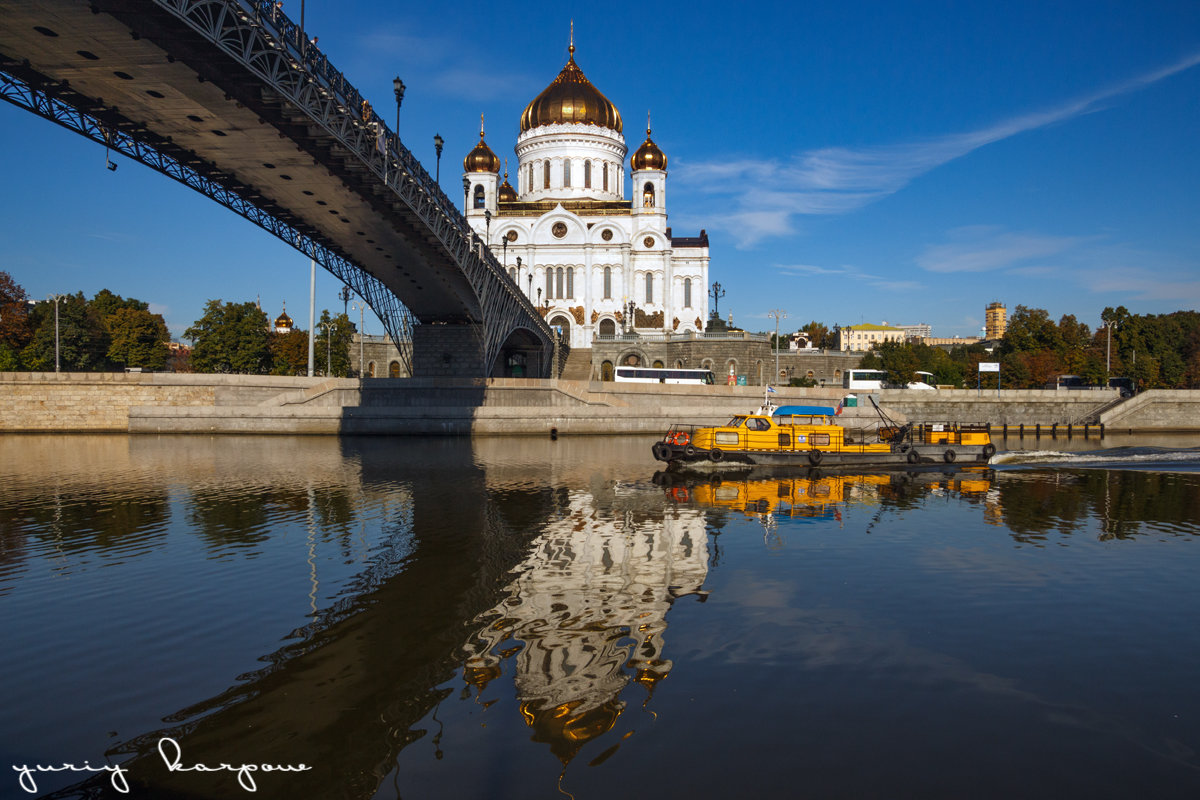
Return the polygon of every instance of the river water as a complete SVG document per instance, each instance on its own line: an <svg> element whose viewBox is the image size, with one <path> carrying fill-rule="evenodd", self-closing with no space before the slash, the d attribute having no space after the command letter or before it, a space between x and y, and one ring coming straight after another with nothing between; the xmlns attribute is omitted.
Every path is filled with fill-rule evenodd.
<svg viewBox="0 0 1200 800"><path fill-rule="evenodd" d="M1200 794L1200 439L1009 439L991 468L857 474L817 473L664 481L643 438L456 439L292 437L3 436L0 453L0 797L542 798L795 796L817 798L1194 798Z"/></svg>

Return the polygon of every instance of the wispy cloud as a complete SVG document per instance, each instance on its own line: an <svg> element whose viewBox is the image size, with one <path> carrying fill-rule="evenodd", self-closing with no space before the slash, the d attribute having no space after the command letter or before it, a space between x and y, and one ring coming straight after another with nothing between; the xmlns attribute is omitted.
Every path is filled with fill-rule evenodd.
<svg viewBox="0 0 1200 800"><path fill-rule="evenodd" d="M837 276L840 280L887 291L909 291L921 289L922 285L919 281L897 279L865 272L859 268L851 265L846 265L834 268L803 264L781 265L776 268L779 273L786 276L814 277Z"/></svg>
<svg viewBox="0 0 1200 800"><path fill-rule="evenodd" d="M917 177L988 144L1102 109L1104 102L1138 90L1200 64L1200 51L1166 66L1044 111L1020 115L981 129L916 142L860 148L829 147L812 150L785 161L774 159L747 159L679 164L677 179L691 191L734 196L722 201L733 204L733 211L724 218L721 225L736 237L740 247L752 246L763 238L793 234L795 216L847 213L900 190Z"/></svg>
<svg viewBox="0 0 1200 800"><path fill-rule="evenodd" d="M916 259L917 265L926 270L939 273L982 272L1008 268L1020 265L1026 268L1041 268L1030 261L1056 256L1077 247L1086 240L1082 237L1054 236L1040 234L1011 232L992 226L972 226L952 230L949 235L951 242L928 246Z"/></svg>

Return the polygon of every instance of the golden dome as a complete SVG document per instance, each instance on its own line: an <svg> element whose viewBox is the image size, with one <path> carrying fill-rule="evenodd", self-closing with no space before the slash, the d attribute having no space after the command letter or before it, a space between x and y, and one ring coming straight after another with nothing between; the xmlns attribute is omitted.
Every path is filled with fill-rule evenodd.
<svg viewBox="0 0 1200 800"><path fill-rule="evenodd" d="M500 167L500 161L484 140L483 116L481 116L480 140L464 159L464 172L484 172L499 173Z"/></svg>
<svg viewBox="0 0 1200 800"><path fill-rule="evenodd" d="M518 198L516 191L509 182L508 177L507 160L505 160L505 169L502 183L498 191L498 198L499 202L516 202Z"/></svg>
<svg viewBox="0 0 1200 800"><path fill-rule="evenodd" d="M633 155L630 162L632 170L660 170L665 171L667 167L667 157L650 137L651 130L648 124L646 139Z"/></svg>
<svg viewBox="0 0 1200 800"><path fill-rule="evenodd" d="M274 321L274 326L277 330L281 328L290 330L293 326L293 321L291 317L286 314L286 304L284 304L282 313Z"/></svg>
<svg viewBox="0 0 1200 800"><path fill-rule="evenodd" d="M570 55L568 62L553 82L528 105L521 116L521 131L525 132L543 125L556 124L588 124L610 129L619 133L623 130L619 111L584 75L574 61L573 54L575 49L573 43L569 47Z"/></svg>

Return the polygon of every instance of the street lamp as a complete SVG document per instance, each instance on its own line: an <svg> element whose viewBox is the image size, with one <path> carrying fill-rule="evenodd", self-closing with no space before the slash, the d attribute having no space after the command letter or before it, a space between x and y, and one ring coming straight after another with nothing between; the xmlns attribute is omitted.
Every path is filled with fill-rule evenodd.
<svg viewBox="0 0 1200 800"><path fill-rule="evenodd" d="M62 294L50 294L47 299L48 302L54 302L55 306L55 369L56 373L60 371L60 349L59 326L59 303L68 297Z"/></svg>
<svg viewBox="0 0 1200 800"><path fill-rule="evenodd" d="M462 181L464 194L464 214L468 213L469 207L469 202L470 180L467 176L464 176Z"/></svg>
<svg viewBox="0 0 1200 800"><path fill-rule="evenodd" d="M488 248L490 248L491 243L490 238L490 227L491 213L489 209L485 209L485 241Z"/></svg>
<svg viewBox="0 0 1200 800"><path fill-rule="evenodd" d="M533 272L532 267L528 276L528 284L529 288L527 294L527 298L531 300L533 295L532 290ZM518 264L519 266L519 259Z"/></svg>
<svg viewBox="0 0 1200 800"><path fill-rule="evenodd" d="M440 183L440 159L442 155L444 145L444 141L440 135L441 134L435 134L434 141L436 155L435 182Z"/></svg>
<svg viewBox="0 0 1200 800"><path fill-rule="evenodd" d="M344 306L344 315L348 315L348 303L352 293L348 286L344 285L342 289L339 293L339 297L343 300Z"/></svg>
<svg viewBox="0 0 1200 800"><path fill-rule="evenodd" d="M400 114L400 110L406 87L403 81L398 76L393 79L394 94L396 99L396 134L398 138L398 134Z"/></svg>
<svg viewBox="0 0 1200 800"><path fill-rule="evenodd" d="M332 377L331 354L331 332L337 328L336 323L332 321L324 321L319 324L325 329L325 333L327 341L327 350L326 377Z"/></svg>
<svg viewBox="0 0 1200 800"><path fill-rule="evenodd" d="M635 322L636 306L634 300L630 299L627 305L627 318L628 318L631 330L636 334L636 326Z"/></svg>
<svg viewBox="0 0 1200 800"><path fill-rule="evenodd" d="M779 323L781 318L786 318L786 312L782 310L774 309L769 312L768 316L772 317L776 320L775 331L775 339L774 343L775 355L775 374L771 383L775 383L778 379L779 373Z"/></svg>
<svg viewBox="0 0 1200 800"><path fill-rule="evenodd" d="M361 381L363 376L364 360L364 340L365 334L364 319L363 315L364 311L364 306L361 301L357 301L353 304L360 313L360 323L358 333L360 344L360 366L358 376Z"/></svg>
<svg viewBox="0 0 1200 800"><path fill-rule="evenodd" d="M1108 320L1105 324L1107 331L1106 362L1106 384L1110 376L1111 366L1111 333L1113 326L1117 324L1116 320Z"/></svg>

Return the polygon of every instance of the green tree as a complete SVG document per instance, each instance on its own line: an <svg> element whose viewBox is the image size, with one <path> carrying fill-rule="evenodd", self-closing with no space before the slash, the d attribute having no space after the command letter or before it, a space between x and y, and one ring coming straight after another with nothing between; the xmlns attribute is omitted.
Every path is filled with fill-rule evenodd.
<svg viewBox="0 0 1200 800"><path fill-rule="evenodd" d="M155 370L160 370L165 367L168 354L167 343L169 335L165 322L161 315L151 313L147 310L124 307L118 309L107 318L107 326L111 339L107 355L110 361L123 366Z"/></svg>
<svg viewBox="0 0 1200 800"><path fill-rule="evenodd" d="M270 370L270 356L268 344L268 323L266 315L253 302L225 303L218 299L206 302L204 315L185 331L184 335L195 343L191 356L192 368L197 372L208 373L267 374Z"/></svg>
<svg viewBox="0 0 1200 800"><path fill-rule="evenodd" d="M103 369L109 345L109 337L99 317L79 292L65 297L58 305L58 321L57 325L59 360L62 369L68 371L93 371ZM55 367L55 351L56 329L55 302L38 303L32 315L35 328L31 342L21 351L21 362L25 368L35 371L53 371Z"/></svg>

